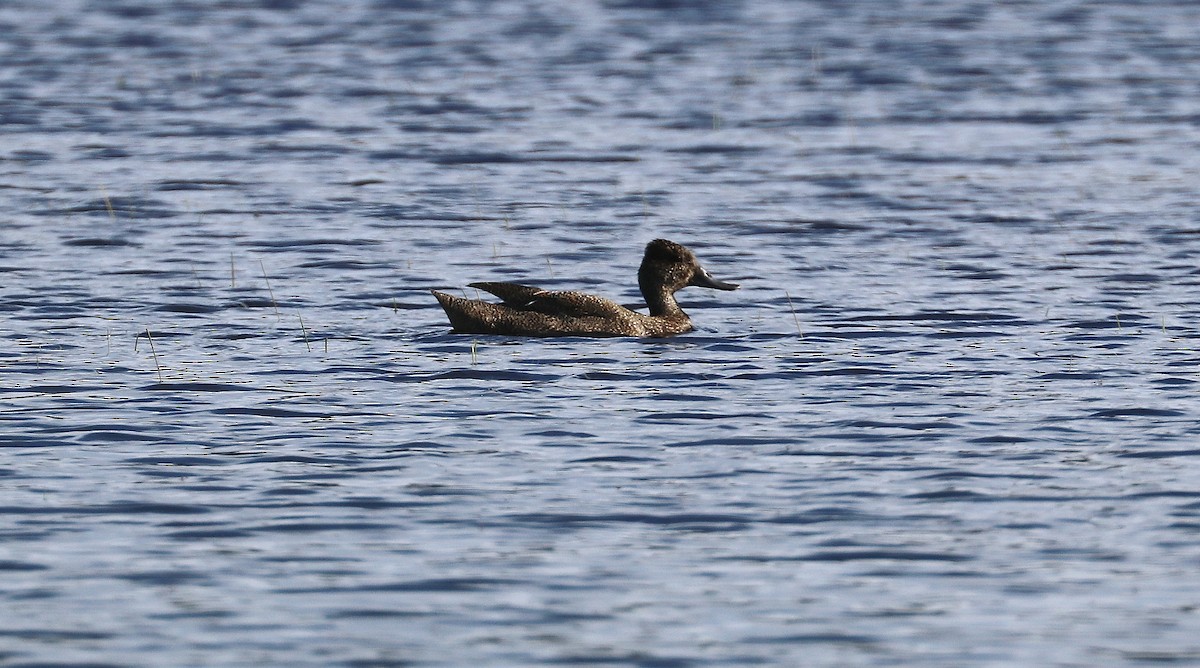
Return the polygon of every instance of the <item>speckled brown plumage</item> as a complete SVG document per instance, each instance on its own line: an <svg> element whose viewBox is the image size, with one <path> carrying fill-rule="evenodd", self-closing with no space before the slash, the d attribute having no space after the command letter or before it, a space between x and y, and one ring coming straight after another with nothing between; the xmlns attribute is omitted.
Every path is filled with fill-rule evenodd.
<svg viewBox="0 0 1200 668"><path fill-rule="evenodd" d="M658 238L648 244L638 274L639 286L649 309L648 315L628 309L606 298L576 291L549 291L516 283L482 282L469 284L499 297L502 303L461 298L437 291L432 291L445 311L455 332L523 336L615 336L660 337L675 335L692 330L691 320L675 300L674 293L683 287L696 286L725 290L737 289L737 285L719 281L711 277L700 265L692 252L684 246Z"/></svg>

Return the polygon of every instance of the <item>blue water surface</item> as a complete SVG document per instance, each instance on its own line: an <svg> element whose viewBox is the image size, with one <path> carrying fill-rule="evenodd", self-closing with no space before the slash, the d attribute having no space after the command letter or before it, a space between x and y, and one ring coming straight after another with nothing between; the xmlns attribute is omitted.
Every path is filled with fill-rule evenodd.
<svg viewBox="0 0 1200 668"><path fill-rule="evenodd" d="M2 666L1013 666L1200 665L1200 352L1200 6L1190 2L858 2L598 0L156 3L16 0L0 5L0 658ZM586 290L637 304L636 269L644 244L659 236L689 245L715 276L743 284L738 292L680 292L698 330L671 340L518 339L453 334L430 292L493 279Z"/></svg>

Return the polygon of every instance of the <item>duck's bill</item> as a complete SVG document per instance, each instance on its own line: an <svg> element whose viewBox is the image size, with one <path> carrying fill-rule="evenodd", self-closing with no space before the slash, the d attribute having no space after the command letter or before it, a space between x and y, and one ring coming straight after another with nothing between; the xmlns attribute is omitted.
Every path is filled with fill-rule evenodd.
<svg viewBox="0 0 1200 668"><path fill-rule="evenodd" d="M695 273L690 283L693 286L703 287L721 290L733 290L738 289L739 285L718 280L714 278L702 267Z"/></svg>

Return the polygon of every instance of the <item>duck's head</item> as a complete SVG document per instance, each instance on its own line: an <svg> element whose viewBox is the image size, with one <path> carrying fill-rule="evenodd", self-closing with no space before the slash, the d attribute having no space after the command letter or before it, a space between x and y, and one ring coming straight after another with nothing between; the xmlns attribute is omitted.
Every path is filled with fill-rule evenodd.
<svg viewBox="0 0 1200 668"><path fill-rule="evenodd" d="M682 245L663 239L656 239L648 244L638 273L639 286L645 296L663 290L669 294L688 286L696 286L722 290L736 290L739 285L721 281L714 278L701 266L693 253Z"/></svg>

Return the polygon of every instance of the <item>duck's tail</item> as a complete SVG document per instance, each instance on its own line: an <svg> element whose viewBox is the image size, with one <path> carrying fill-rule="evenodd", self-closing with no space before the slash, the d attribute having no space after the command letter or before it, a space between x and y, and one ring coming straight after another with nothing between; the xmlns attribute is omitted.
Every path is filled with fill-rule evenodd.
<svg viewBox="0 0 1200 668"><path fill-rule="evenodd" d="M457 297L437 290L430 290L439 302L446 314L455 332L464 333L483 333L489 331L487 328L488 312L494 305L484 302Z"/></svg>

